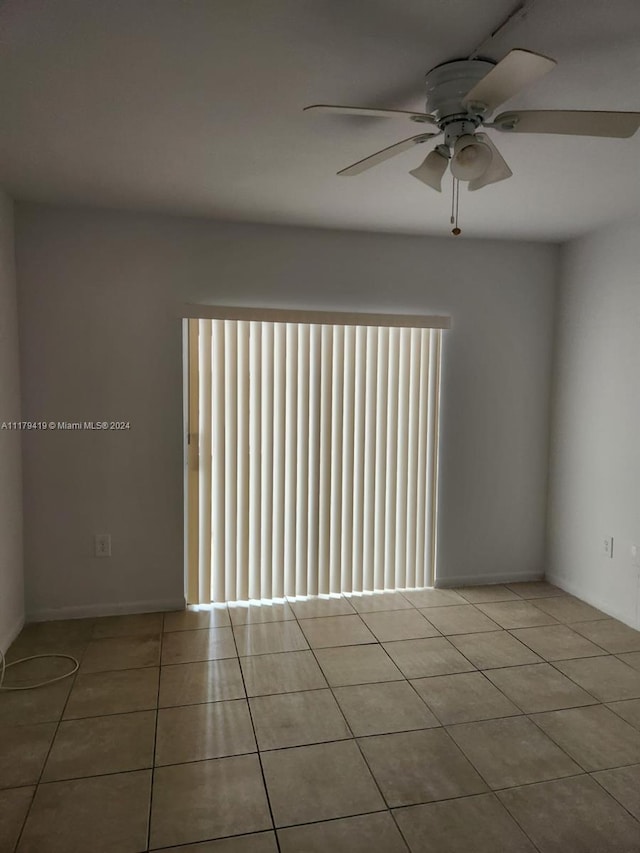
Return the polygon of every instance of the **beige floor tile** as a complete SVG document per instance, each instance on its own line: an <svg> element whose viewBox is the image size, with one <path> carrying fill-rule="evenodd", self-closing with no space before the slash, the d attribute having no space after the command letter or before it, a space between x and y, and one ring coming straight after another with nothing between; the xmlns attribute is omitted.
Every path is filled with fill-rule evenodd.
<svg viewBox="0 0 640 853"><path fill-rule="evenodd" d="M636 819L640 821L640 764L637 764L610 770L600 771L592 774L594 779L610 794L628 810Z"/></svg>
<svg viewBox="0 0 640 853"><path fill-rule="evenodd" d="M636 729L640 730L640 699L633 699L609 703L607 707L627 722L634 726Z"/></svg>
<svg viewBox="0 0 640 853"><path fill-rule="evenodd" d="M322 617L301 620L300 625L310 646L314 648L321 648L372 643L376 642L374 636L358 615Z"/></svg>
<svg viewBox="0 0 640 853"><path fill-rule="evenodd" d="M486 785L468 761L443 729L426 730L384 735L360 739L359 743L369 766L389 806L394 807L446 799L480 793L488 790Z"/></svg>
<svg viewBox="0 0 640 853"><path fill-rule="evenodd" d="M73 684L73 678L33 690L15 691L0 691L0 730L6 726L21 725L28 725L59 720L62 715L65 705Z"/></svg>
<svg viewBox="0 0 640 853"><path fill-rule="evenodd" d="M348 599L342 597L312 597L302 600L291 600L290 605L296 617L300 619L327 616L351 615L355 612Z"/></svg>
<svg viewBox="0 0 640 853"><path fill-rule="evenodd" d="M281 693L308 690L326 687L327 682L313 654L309 651L302 651L246 657L240 659L248 697Z"/></svg>
<svg viewBox="0 0 640 853"><path fill-rule="evenodd" d="M615 654L636 651L640 651L640 632L614 619L602 619L597 621L572 624L573 629L608 652Z"/></svg>
<svg viewBox="0 0 640 853"><path fill-rule="evenodd" d="M244 687L238 658L230 658L221 660L203 661L161 667L159 707L168 707L244 698Z"/></svg>
<svg viewBox="0 0 640 853"><path fill-rule="evenodd" d="M83 650L91 639L94 623L94 619L80 619L76 620L64 620L30 623L25 625L7 653L7 663L19 657L55 651L67 654L73 654L72 649Z"/></svg>
<svg viewBox="0 0 640 853"><path fill-rule="evenodd" d="M375 636L378 641L382 642L398 640L425 638L439 636L440 632L414 607L408 610L394 611L385 611L362 614L362 619ZM433 608L425 611L427 614L432 612Z"/></svg>
<svg viewBox="0 0 640 853"><path fill-rule="evenodd" d="M424 612L433 624L443 635L466 634L498 630L499 626L471 604L435 609L426 609Z"/></svg>
<svg viewBox="0 0 640 853"><path fill-rule="evenodd" d="M317 650L316 656L328 682L331 687L386 681L402 680L402 675L391 659L379 644L362 646L350 646Z"/></svg>
<svg viewBox="0 0 640 853"><path fill-rule="evenodd" d="M232 624L237 625L259 624L294 620L295 616L288 602L281 602L259 603L252 604L244 602L240 602L229 607L229 612Z"/></svg>
<svg viewBox="0 0 640 853"><path fill-rule="evenodd" d="M231 658L238 656L237 654L231 627L222 627L218 628L190 630L166 633L163 638L162 657L162 665Z"/></svg>
<svg viewBox="0 0 640 853"><path fill-rule="evenodd" d="M62 636L91 639L93 628L95 622L95 618L79 618L76 619L40 621L28 622L23 628L20 636L38 636L49 641L58 641Z"/></svg>
<svg viewBox="0 0 640 853"><path fill-rule="evenodd" d="M355 737L437 727L439 722L409 684L403 681L376 683L336 688L335 695Z"/></svg>
<svg viewBox="0 0 640 853"><path fill-rule="evenodd" d="M468 603L480 603L519 600L518 596L504 585L496 584L488 584L484 585L460 587L455 589Z"/></svg>
<svg viewBox="0 0 640 853"><path fill-rule="evenodd" d="M374 781L354 741L335 742L266 752L262 754L264 773L276 827L349 816L384 809L385 805Z"/></svg>
<svg viewBox="0 0 640 853"><path fill-rule="evenodd" d="M622 661L613 656L602 656L577 660L559 661L554 664L557 668L599 700L603 702L615 701L634 698L640 698L640 674L629 667Z"/></svg>
<svg viewBox="0 0 640 853"><path fill-rule="evenodd" d="M477 605L486 615L505 629L532 627L544 625L557 624L556 620L529 601L516 600L514 601L507 601L483 603Z"/></svg>
<svg viewBox="0 0 640 853"><path fill-rule="evenodd" d="M143 667L158 666L160 662L160 637L155 635L144 635L146 636L97 639L90 642L82 660L81 669L82 673L138 668Z"/></svg>
<svg viewBox="0 0 640 853"><path fill-rule="evenodd" d="M636 853L640 848L640 824L636 821L589 776L576 777L504 791L497 795L542 853L632 853Z"/></svg>
<svg viewBox="0 0 640 853"><path fill-rule="evenodd" d="M211 605L207 606L192 606L180 611L168 612L164 614L164 632L170 632L188 630L207 629L218 627L225 627L231 624L228 607L220 605Z"/></svg>
<svg viewBox="0 0 640 853"><path fill-rule="evenodd" d="M534 663L541 660L535 653L505 631L476 634L451 636L450 640L457 649L479 669L485 669Z"/></svg>
<svg viewBox="0 0 640 853"><path fill-rule="evenodd" d="M0 788L14 788L37 783L46 760L56 729L56 723L42 723L38 724L12 727L0 727Z"/></svg>
<svg viewBox="0 0 640 853"><path fill-rule="evenodd" d="M46 652L47 657L41 657L31 660L9 663L5 670L5 678L3 683L6 687L17 686L30 686L62 676L70 676L59 682L70 689L73 679L73 672L77 662L59 653L55 649L55 653ZM0 693L0 701L12 691ZM54 685L50 685L46 688L35 688L39 691L45 691Z"/></svg>
<svg viewBox="0 0 640 853"><path fill-rule="evenodd" d="M532 716L533 721L566 752L586 770L591 771L617 767L633 763L640 762L640 733L634 728L606 707L600 705L592 707L550 712Z"/></svg>
<svg viewBox="0 0 640 853"><path fill-rule="evenodd" d="M177 847L164 848L153 853L279 853L274 832L272 831L240 836Z"/></svg>
<svg viewBox="0 0 640 853"><path fill-rule="evenodd" d="M282 853L326 853L330 851L334 853L406 853L407 849L393 820L388 812L383 812L282 829L278 833Z"/></svg>
<svg viewBox="0 0 640 853"><path fill-rule="evenodd" d="M155 711L138 712L77 720L63 721L59 727L42 777L45 782L144 769L152 766L155 729Z"/></svg>
<svg viewBox="0 0 640 853"><path fill-rule="evenodd" d="M154 709L157 705L159 668L151 667L140 669L80 674L76 678L64 714L64 719L71 719Z"/></svg>
<svg viewBox="0 0 640 853"><path fill-rule="evenodd" d="M403 595L397 592L385 592L383 593L364 593L360 595L356 594L350 596L349 601L357 613L369 613L385 611L392 611L408 609L412 606Z"/></svg>
<svg viewBox="0 0 640 853"><path fill-rule="evenodd" d="M606 614L592 606L570 595L560 596L537 600L535 605L559 621L565 623L569 623L598 620L608 618Z"/></svg>
<svg viewBox="0 0 640 853"><path fill-rule="evenodd" d="M534 628L514 629L511 634L525 644L544 659L549 661L573 659L601 655L603 650L565 625L555 625Z"/></svg>
<svg viewBox="0 0 640 853"><path fill-rule="evenodd" d="M151 777L151 771L140 771L39 785L18 849L18 853L90 853L138 853L146 848Z"/></svg>
<svg viewBox="0 0 640 853"><path fill-rule="evenodd" d="M636 670L640 671L640 652L632 652L628 653L618 654L619 659Z"/></svg>
<svg viewBox="0 0 640 853"><path fill-rule="evenodd" d="M474 666L444 638L433 638L392 642L383 644L385 649L397 665L406 678L416 678L474 670Z"/></svg>
<svg viewBox="0 0 640 853"><path fill-rule="evenodd" d="M155 762L157 766L183 763L253 752L257 749L247 702L243 699L162 709L158 713Z"/></svg>
<svg viewBox="0 0 640 853"><path fill-rule="evenodd" d="M79 637L61 632L59 638L50 638L44 633L21 635L16 639L5 655L7 664L33 656L53 653L58 654L70 655L78 661L82 661L85 652L90 641L90 637ZM31 661L27 664L20 664L18 668L10 671L12 681L15 674L19 678L23 677L28 680L35 680L26 675L27 671L46 670L52 666L52 660L48 659L44 661ZM69 668L69 662L65 665Z"/></svg>
<svg viewBox="0 0 640 853"><path fill-rule="evenodd" d="M516 593L520 598L527 599L531 599L544 598L565 595L564 591L557 587L545 581L538 581L536 582L519 582L505 585L508 589Z"/></svg>
<svg viewBox="0 0 640 853"><path fill-rule="evenodd" d="M481 794L465 798L414 806L394 810L395 817L412 853L484 853L535 853L536 850L494 794Z"/></svg>
<svg viewBox="0 0 640 853"><path fill-rule="evenodd" d="M418 679L411 682L416 690L433 711L443 725L518 715L520 710L497 689L482 673L476 672L465 673Z"/></svg>
<svg viewBox="0 0 640 853"><path fill-rule="evenodd" d="M548 663L537 664L487 670L486 675L494 685L526 713L542 712L595 704L597 700L579 687Z"/></svg>
<svg viewBox="0 0 640 853"><path fill-rule="evenodd" d="M250 700L251 711L259 748L266 750L339 740L351 737L351 733L330 690L317 690L282 694L269 696L255 697Z"/></svg>
<svg viewBox="0 0 640 853"><path fill-rule="evenodd" d="M296 621L281 621L238 626L234 625L234 631L239 654L243 656L302 650L308 648L308 644Z"/></svg>
<svg viewBox="0 0 640 853"><path fill-rule="evenodd" d="M35 791L35 787L22 787L14 789L0 790L0 850L12 853L17 842Z"/></svg>
<svg viewBox="0 0 640 853"><path fill-rule="evenodd" d="M151 848L176 845L239 834L271 829L272 825L257 754L251 754L156 768L155 772L151 824Z"/></svg>
<svg viewBox="0 0 640 853"><path fill-rule="evenodd" d="M162 631L163 613L146 613L144 614L134 614L120 615L100 618L95 620L93 635L94 639L158 634Z"/></svg>
<svg viewBox="0 0 640 853"><path fill-rule="evenodd" d="M513 717L451 726L448 730L453 738L493 790L497 789L563 777L580 773L581 769L533 723L525 717Z"/></svg>
<svg viewBox="0 0 640 853"><path fill-rule="evenodd" d="M430 589L405 590L401 594L415 607L420 608L424 608L459 605L467 603L465 599L455 591L451 589Z"/></svg>

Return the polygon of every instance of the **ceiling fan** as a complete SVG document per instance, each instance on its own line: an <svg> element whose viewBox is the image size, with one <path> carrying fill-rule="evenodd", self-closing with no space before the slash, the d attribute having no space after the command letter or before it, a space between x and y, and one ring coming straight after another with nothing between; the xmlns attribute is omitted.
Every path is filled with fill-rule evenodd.
<svg viewBox="0 0 640 853"><path fill-rule="evenodd" d="M319 104L308 106L305 110L337 114L397 118L432 126L434 130L409 137L364 158L337 173L341 176L357 175L408 149L443 135L443 139L410 174L431 188L441 192L442 180L448 166L455 180L465 182L472 191L511 177L513 173L484 129L507 133L561 134L621 138L631 137L640 128L640 112L540 110L509 110L489 119L500 105L553 69L556 61L531 51L513 48L499 63L479 57L477 50L467 59L445 62L426 74L426 107L424 112L389 109ZM525 2L483 44L489 41L518 15L523 17Z"/></svg>

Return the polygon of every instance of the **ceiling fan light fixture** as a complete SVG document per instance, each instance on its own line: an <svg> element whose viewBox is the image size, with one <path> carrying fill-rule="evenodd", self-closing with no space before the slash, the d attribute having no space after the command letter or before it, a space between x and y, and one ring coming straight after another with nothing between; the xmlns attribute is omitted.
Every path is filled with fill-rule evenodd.
<svg viewBox="0 0 640 853"><path fill-rule="evenodd" d="M454 153L451 163L451 171L455 178L462 181L470 181L481 177L491 164L492 154L490 147L485 143L479 140L473 135L464 135L457 139L454 148Z"/></svg>
<svg viewBox="0 0 640 853"><path fill-rule="evenodd" d="M474 191L491 184L510 178L513 173L497 148L492 141L488 134L482 133L478 133L477 138L491 149L492 157L490 165L480 177L469 182L468 187L469 191Z"/></svg>
<svg viewBox="0 0 640 853"><path fill-rule="evenodd" d="M421 165L410 171L410 174L425 184L441 193L441 183L448 164L448 158L437 149L433 149L427 156Z"/></svg>

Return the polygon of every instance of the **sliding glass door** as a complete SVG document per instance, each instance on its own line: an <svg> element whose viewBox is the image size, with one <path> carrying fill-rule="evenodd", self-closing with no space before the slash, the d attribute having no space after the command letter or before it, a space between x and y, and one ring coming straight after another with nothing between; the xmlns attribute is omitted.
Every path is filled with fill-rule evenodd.
<svg viewBox="0 0 640 853"><path fill-rule="evenodd" d="M188 320L189 392L187 515L187 592L189 604L429 586L433 584L437 547L436 538L439 400L442 328L389 325L298 322L217 318Z"/></svg>

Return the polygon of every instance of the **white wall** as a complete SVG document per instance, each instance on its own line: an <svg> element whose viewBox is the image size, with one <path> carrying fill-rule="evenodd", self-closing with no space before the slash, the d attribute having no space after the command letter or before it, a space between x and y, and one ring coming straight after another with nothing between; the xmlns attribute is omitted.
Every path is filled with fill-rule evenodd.
<svg viewBox="0 0 640 853"><path fill-rule="evenodd" d="M640 542L640 220L618 224L568 244L562 249L561 278L558 306L549 511L549 575L572 592L631 625L638 626L638 569L632 566L630 546ZM604 555L603 541L606 536L614 536L614 559Z"/></svg>
<svg viewBox="0 0 640 853"><path fill-rule="evenodd" d="M21 628L24 620L24 603L22 531L21 433L0 429L0 649L5 651ZM18 327L14 254L13 215L13 202L0 190L0 424L20 420L20 392L18 346Z"/></svg>
<svg viewBox="0 0 640 853"><path fill-rule="evenodd" d="M20 205L16 220L25 416L48 420L130 420L131 432L47 432L25 435L25 541L28 612L34 617L176 604L182 594L182 395L180 302L190 302L452 314L454 326L445 338L439 531L440 583L537 576L543 573L550 365L558 247L550 245L412 237L219 223L211 221ZM114 556L109 560L92 557L92 533L111 532Z"/></svg>

